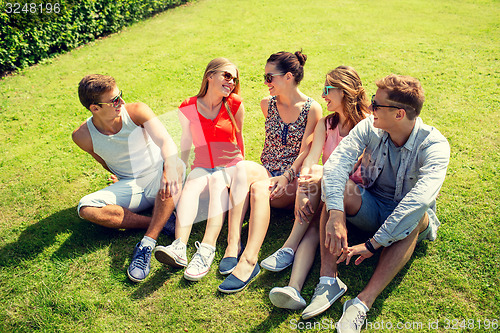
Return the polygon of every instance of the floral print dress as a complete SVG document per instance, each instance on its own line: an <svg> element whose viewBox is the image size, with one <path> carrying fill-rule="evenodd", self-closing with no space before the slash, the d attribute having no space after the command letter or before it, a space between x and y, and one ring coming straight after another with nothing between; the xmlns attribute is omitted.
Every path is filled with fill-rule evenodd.
<svg viewBox="0 0 500 333"><path fill-rule="evenodd" d="M297 120L291 123L284 123L279 114L277 107L276 96L272 96L269 100L268 111L267 117L265 123L266 136L263 151L261 155L261 161L264 167L274 176L280 175L291 166L299 154L302 140L306 127L308 114L311 106L314 100L309 97L304 104Z"/></svg>

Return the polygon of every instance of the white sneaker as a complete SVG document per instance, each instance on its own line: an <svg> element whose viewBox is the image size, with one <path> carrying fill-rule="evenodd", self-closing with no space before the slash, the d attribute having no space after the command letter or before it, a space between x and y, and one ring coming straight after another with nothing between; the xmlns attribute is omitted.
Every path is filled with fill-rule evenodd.
<svg viewBox="0 0 500 333"><path fill-rule="evenodd" d="M270 292L269 297L273 305L280 308L295 310L303 309L306 305L306 301L302 297L299 291L294 288L290 286L286 286L284 287L277 287L273 288Z"/></svg>
<svg viewBox="0 0 500 333"><path fill-rule="evenodd" d="M197 251L193 256L187 268L184 273L184 278L191 281L198 281L202 278L207 274L214 259L215 255L215 250L208 245L203 243L200 244L197 240L195 244Z"/></svg>
<svg viewBox="0 0 500 333"><path fill-rule="evenodd" d="M187 263L186 246L179 238L169 245L165 247L163 246L156 246L154 252L155 257L159 262L175 267L179 268L186 267L188 262Z"/></svg>
<svg viewBox="0 0 500 333"><path fill-rule="evenodd" d="M361 329L365 323L366 317L366 311L361 304L357 304L354 298L345 302L343 306L343 314L338 323L336 324L337 332L342 333L360 333Z"/></svg>

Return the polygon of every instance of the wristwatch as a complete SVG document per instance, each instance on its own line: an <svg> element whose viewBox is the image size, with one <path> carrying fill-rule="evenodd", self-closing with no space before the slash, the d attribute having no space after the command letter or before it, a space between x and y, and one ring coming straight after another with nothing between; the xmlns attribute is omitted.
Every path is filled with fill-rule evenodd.
<svg viewBox="0 0 500 333"><path fill-rule="evenodd" d="M373 254L377 253L376 252L376 249L375 249L370 241L370 239L368 239L365 243L365 247Z"/></svg>

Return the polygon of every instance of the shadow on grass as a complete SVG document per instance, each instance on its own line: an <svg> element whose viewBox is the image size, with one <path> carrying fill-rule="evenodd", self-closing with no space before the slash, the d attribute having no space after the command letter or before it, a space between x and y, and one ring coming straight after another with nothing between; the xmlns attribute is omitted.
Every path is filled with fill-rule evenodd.
<svg viewBox="0 0 500 333"><path fill-rule="evenodd" d="M27 227L19 236L17 241L8 244L0 249L0 266L4 266L8 267L18 265L21 261L28 260L32 260L42 253L48 248L57 242L59 237L69 234L68 238L64 240L63 244L52 254L51 258L62 260L78 257L107 245L110 239L124 233L116 230L100 227L79 218L76 213L76 208L72 207L58 212L34 224Z"/></svg>
<svg viewBox="0 0 500 333"><path fill-rule="evenodd" d="M326 312L305 322L321 322L325 319L330 323L334 323L339 320L342 314L342 303L348 299L355 298L367 284L373 273L379 260L380 252L356 267L353 262L347 266L343 263L338 266L339 275L348 288L343 300L335 302ZM281 247L291 230L293 223L293 211L272 209L271 214L271 223L259 257L259 261L265 258ZM428 242L417 243L416 250L408 262L378 297L369 313L370 321L378 317L385 301L390 295L399 286L415 259L426 255ZM288 285L292 268L288 268L280 273L275 273L264 271L252 285L265 288L267 292L262 295L264 301L272 306L268 297L268 292L274 287L278 286L282 287ZM291 319L298 319L289 316L296 314L300 317L301 311L295 311L273 307L267 318L249 332L257 332L268 331L278 327L287 320L291 325ZM316 285L319 279L320 263L320 251L318 246L313 265L301 292L308 305L312 297ZM372 235L364 232L351 225L348 225L348 243L352 245L363 243Z"/></svg>
<svg viewBox="0 0 500 333"><path fill-rule="evenodd" d="M31 261L56 243L62 242L60 246L50 255L49 260L56 261L75 259L107 247L111 263L109 267L110 274L124 283L131 283L126 276L126 271L135 245L143 236L145 230L132 230L124 231L102 227L79 218L76 212L76 207L71 207L53 214L26 228L19 236L16 241L8 244L0 249L0 266L7 267L17 266L24 261ZM161 286L164 280L169 278L171 273L159 269L142 285L134 292L133 297L137 298L146 296Z"/></svg>
<svg viewBox="0 0 500 333"><path fill-rule="evenodd" d="M148 297L162 287L176 272L176 270L166 269L162 268L158 269L150 274L145 281L141 283L137 289L131 294L131 298L135 300L143 299Z"/></svg>

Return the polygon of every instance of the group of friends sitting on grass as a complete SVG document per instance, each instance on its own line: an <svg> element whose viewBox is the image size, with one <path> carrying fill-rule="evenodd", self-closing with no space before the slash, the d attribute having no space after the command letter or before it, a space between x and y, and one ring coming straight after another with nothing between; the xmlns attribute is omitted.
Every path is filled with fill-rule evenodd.
<svg viewBox="0 0 500 333"><path fill-rule="evenodd" d="M276 307L303 311L302 318L309 319L325 311L348 290L338 275L337 265L354 260L356 265L380 252L374 273L358 296L346 301L336 329L340 332L359 332L375 299L409 260L418 242L425 239L434 240L437 235L436 198L445 178L450 152L448 142L436 128L423 123L419 115L424 102L424 92L419 81L412 77L391 74L376 82L377 90L370 102L358 73L350 66L340 66L327 73L322 94L329 114L323 118L321 105L299 89L307 56L300 52L278 52L269 57L264 69L264 82L270 93L259 104L265 119L265 140L259 164L245 159L244 132L244 106L239 95L240 81L238 68L226 58L216 58L207 65L198 94L183 101L178 110L179 121L182 128L179 157L176 144L154 112L144 103L126 103L113 77L95 74L84 76L78 88L80 101L92 114L72 135L74 142L113 174L114 184L81 198L77 209L80 217L105 227L123 229L147 229L143 239L135 246L127 273L131 281L141 282L149 275L152 253L159 262L184 269L184 278L197 282L207 274L215 257L216 245L227 212L228 224L227 248L219 264L219 273L227 276L217 289L223 293L239 292L258 276L262 268L277 273L292 265L290 281L287 286L273 288L268 297ZM259 263L258 256L269 226L271 207L294 209L294 219L291 233L280 248ZM300 293L314 260L320 243L321 264L319 281L309 306ZM189 262L186 251L192 226L204 213L207 222L203 239L195 242L196 252ZM363 244L348 244L346 221L371 235ZM170 232L175 239L169 246L159 246L155 242L162 231ZM241 240L242 225L249 207L248 240ZM185 171L194 145L194 158L188 176ZM139 213L152 207L151 217Z"/></svg>

